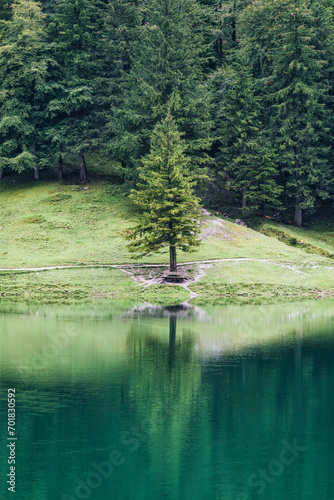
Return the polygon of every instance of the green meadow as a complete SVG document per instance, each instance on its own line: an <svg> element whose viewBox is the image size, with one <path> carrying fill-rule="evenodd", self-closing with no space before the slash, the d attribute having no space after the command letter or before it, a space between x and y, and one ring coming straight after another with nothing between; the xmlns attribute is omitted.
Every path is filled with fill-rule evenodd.
<svg viewBox="0 0 334 500"><path fill-rule="evenodd" d="M21 300L45 302L77 302L110 298L122 300L131 297L137 300L159 303L179 303L189 298L190 291L178 285L160 284L161 276L166 267L134 267L144 265L168 265L167 247L166 252L133 259L127 250L124 236L137 217L136 209L128 200L129 188L125 185L96 179L84 186L53 181L27 182L16 176L9 176L0 183L0 257L1 279L0 292L3 300ZM178 252L178 260L181 270L189 279L188 288L197 294L193 303L276 300L297 297L318 297L331 295L334 285L333 263L334 251L334 224L317 222L305 229L264 221L254 230L212 213L201 217L202 245L196 252L188 253ZM34 270L31 269L55 266L76 266L66 269ZM117 265L121 268L98 267L103 265Z"/></svg>

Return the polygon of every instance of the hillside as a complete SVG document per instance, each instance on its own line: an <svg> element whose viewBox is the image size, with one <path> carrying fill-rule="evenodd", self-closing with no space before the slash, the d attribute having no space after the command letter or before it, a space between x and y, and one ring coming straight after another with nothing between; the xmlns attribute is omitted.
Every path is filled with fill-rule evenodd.
<svg viewBox="0 0 334 500"><path fill-rule="evenodd" d="M73 184L60 184L56 182L24 183L17 177L8 177L0 183L0 268L4 270L53 266L77 266L155 264L168 264L168 253L156 254L140 259L130 259L123 234L132 224L137 214L127 197L128 192L126 186L95 180L83 187ZM178 253L178 264L194 263L185 267L184 272L197 281L190 288L201 296L196 301L203 299L225 301L227 297L248 297L306 295L329 295L334 288L333 265L333 226L328 225L306 230L265 223L258 229L269 235L241 226L219 216L209 215L205 209L202 221L202 245L196 253ZM77 300L94 296L120 297L134 295L148 300L152 294L159 299L173 295L176 302L187 299L189 293L182 288L158 284L143 290L143 285L155 283L161 274L160 267L155 271L147 267L141 270L129 267L126 273L120 269L104 268L69 269L27 273L3 271L1 275L1 293L3 297L30 298L43 296L43 300L57 300L65 295L67 299ZM214 263L200 263L206 260L233 259Z"/></svg>

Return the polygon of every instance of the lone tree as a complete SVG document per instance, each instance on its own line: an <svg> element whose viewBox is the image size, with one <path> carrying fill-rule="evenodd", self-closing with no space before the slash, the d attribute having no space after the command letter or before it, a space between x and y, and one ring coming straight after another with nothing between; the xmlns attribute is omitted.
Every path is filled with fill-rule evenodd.
<svg viewBox="0 0 334 500"><path fill-rule="evenodd" d="M165 247L169 247L170 261L169 271L174 273L177 269L176 256L176 248L186 251L192 251L201 244L198 235L200 230L199 225L199 199L194 193L193 189L197 182L191 171L191 160L185 153L185 144L172 117L169 113L166 118L153 129L150 152L142 160L142 165L138 168L139 180L136 190L132 190L130 197L142 210L142 214L136 225L130 232L126 239L133 241L128 245L129 251L141 256L147 255L159 251Z"/></svg>

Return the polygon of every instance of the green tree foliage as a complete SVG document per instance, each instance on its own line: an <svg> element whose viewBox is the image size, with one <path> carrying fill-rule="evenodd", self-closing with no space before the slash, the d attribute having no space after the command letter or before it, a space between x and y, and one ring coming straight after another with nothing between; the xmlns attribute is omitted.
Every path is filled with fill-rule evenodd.
<svg viewBox="0 0 334 500"><path fill-rule="evenodd" d="M218 28L219 37L218 38L218 48L220 53L220 57L223 58L225 54L229 54L230 50L236 48L237 45L240 38L239 29L239 18L246 6L250 4L253 0L231 0L223 2L221 1L216 2L219 21Z"/></svg>
<svg viewBox="0 0 334 500"><path fill-rule="evenodd" d="M54 98L49 104L49 108L52 118L48 132L49 138L55 154L71 151L81 152L81 159L85 149L96 147L99 143L106 120L106 116L110 101L112 78L111 70L112 66L109 53L110 41L107 37L106 23L108 19L108 3L101 0L59 0L54 7L54 11L48 22L48 32L53 41L53 54L58 63L58 70L53 76L59 87Z"/></svg>
<svg viewBox="0 0 334 500"><path fill-rule="evenodd" d="M322 4L327 10L327 12L331 17L333 20L334 14L334 1L332 0L323 0Z"/></svg>
<svg viewBox="0 0 334 500"><path fill-rule="evenodd" d="M253 0L229 0L225 1L217 0L200 0L199 3L205 6L209 24L209 30L211 34L210 42L213 49L214 59L218 65L225 64L227 63L227 59L231 51L237 47L240 38L239 31L239 18L246 6L250 4Z"/></svg>
<svg viewBox="0 0 334 500"><path fill-rule="evenodd" d="M205 172L211 156L216 158L217 184L223 181L224 191L242 205L245 211L278 206L279 200L288 213L293 210L295 223L300 226L304 211L311 212L332 195L333 125L334 34L333 23L334 0L103 0L41 0L41 4L30 0L17 0L10 8L10 2L0 1L0 179L6 167L19 171L33 168L37 178L39 166L53 165L59 157L61 173L64 153L80 153L80 180L86 180L85 150L96 153L105 150L124 167L124 175L136 181L136 168L142 168L141 158L149 153L154 128L169 113L173 115L175 124L183 139L184 152L191 160L189 167L198 180Z"/></svg>
<svg viewBox="0 0 334 500"><path fill-rule="evenodd" d="M206 48L203 42L203 25L201 21L202 12L195 0L146 0L141 9L141 24L138 28L138 40L132 52L132 67L126 81L122 103L114 112L110 121L110 129L113 134L110 144L110 149L116 158L131 166L137 165L140 157L148 152L152 131L155 125L171 110L176 122L184 136L190 151L200 156L202 151L209 147L209 132L211 124L210 108L209 104L210 96L205 85L203 66L206 62Z"/></svg>
<svg viewBox="0 0 334 500"><path fill-rule="evenodd" d="M272 64L275 52L276 35L271 28L279 24L281 4L276 0L270 3L263 0L257 0L241 13L239 21L239 29L242 40L242 47L246 46L249 57L249 61L253 68L253 76L259 93L264 94L269 81L270 86L270 79L272 72Z"/></svg>
<svg viewBox="0 0 334 500"><path fill-rule="evenodd" d="M276 50L273 65L273 83L270 87L270 94L275 112L272 122L272 132L279 155L279 160L285 181L287 195L292 199L295 207L294 221L296 225L302 225L302 210L313 209L318 199L324 199L329 196L331 183L331 171L329 162L331 145L330 128L332 124L331 111L327 105L329 86L327 82L328 61L324 34L327 26L320 18L316 19L314 10L306 1L294 2L283 1L280 20L281 24L276 27Z"/></svg>
<svg viewBox="0 0 334 500"><path fill-rule="evenodd" d="M41 5L42 7L42 11L47 14L53 14L55 11L58 1L59 0L53 1L55 0L40 0ZM47 22L50 20L46 19Z"/></svg>
<svg viewBox="0 0 334 500"><path fill-rule="evenodd" d="M138 170L140 179L136 190L132 190L131 199L142 209L142 215L136 227L130 232L128 239L133 241L128 245L130 251L140 255L145 255L169 246L170 260L170 271L176 271L176 248L189 252L200 245L198 237L199 229L199 200L192 191L197 182L191 174L191 158L185 154L185 143L181 138L176 125L170 114L165 119L154 128L152 135L151 150L142 160L142 165Z"/></svg>
<svg viewBox="0 0 334 500"><path fill-rule="evenodd" d="M329 196L331 189L330 151L331 147L330 131L333 125L330 98L330 83L332 71L332 63L333 31L326 19L327 11L315 1L299 0L293 2L286 0L274 0L270 3L263 0L259 0L251 5L243 14L243 29L245 42L250 49L257 91L261 96L270 116L270 132L273 144L278 154L278 163L284 182L286 196L294 205L294 223L301 226L303 210L312 210L320 199L324 199Z"/></svg>
<svg viewBox="0 0 334 500"><path fill-rule="evenodd" d="M123 135L125 132L123 119L121 109L123 109L129 86L127 80L132 66L134 47L138 40L138 34L142 20L141 10L142 0L131 1L125 1L111 0L109 3L109 14L106 25L107 32L107 37L110 42L108 46L108 50L111 55L113 76L113 80L111 84L111 97L110 105L106 110L108 116L107 121L106 134L103 138L108 150L116 160L121 162L123 169L124 178L126 174L126 165L125 161L128 157L129 146ZM110 144L111 135L113 138Z"/></svg>
<svg viewBox="0 0 334 500"><path fill-rule="evenodd" d="M0 20L6 20L10 19L11 15L11 10L10 5L11 7L11 2L7 0L0 0ZM1 29L1 24L0 26L0 31Z"/></svg>
<svg viewBox="0 0 334 500"><path fill-rule="evenodd" d="M38 3L30 0L17 0L12 7L12 18L6 22L1 37L0 60L0 170L8 167L19 172L28 169L34 169L36 180L38 175L39 166L45 162L43 147L44 141L44 129L46 122L45 106L52 89L48 82L49 74L49 68L52 63L48 51L43 24L44 17Z"/></svg>
<svg viewBox="0 0 334 500"><path fill-rule="evenodd" d="M251 71L246 59L247 54L241 54L231 68L220 71L216 77L216 85L218 85L217 120L216 124L218 137L221 144L216 164L218 170L224 181L224 188L228 191L235 192L242 203L243 213L261 207L263 213L268 206L275 207L279 205L279 195L282 189L278 182L278 171L275 165L275 153L272 147L262 122L263 112L260 102L261 98L255 95Z"/></svg>

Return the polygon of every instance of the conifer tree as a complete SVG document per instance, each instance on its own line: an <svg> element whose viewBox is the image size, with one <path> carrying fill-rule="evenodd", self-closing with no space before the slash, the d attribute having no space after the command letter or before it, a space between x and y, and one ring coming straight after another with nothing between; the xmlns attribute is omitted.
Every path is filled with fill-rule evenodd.
<svg viewBox="0 0 334 500"><path fill-rule="evenodd" d="M250 4L252 0L229 0L223 2L219 0L216 3L219 22L218 29L220 43L218 46L221 53L221 58L237 47L238 42L240 38L239 27L239 18L246 6Z"/></svg>
<svg viewBox="0 0 334 500"><path fill-rule="evenodd" d="M7 167L19 172L28 169L34 169L35 179L39 179L39 166L45 163L45 157L43 149L44 137L44 128L46 121L46 104L52 89L48 82L50 65L52 65L52 60L49 56L43 24L44 17L38 3L30 0L17 0L12 7L12 16L5 24L1 35L0 62L0 167L2 171Z"/></svg>
<svg viewBox="0 0 334 500"><path fill-rule="evenodd" d="M211 31L217 56L220 62L226 62L226 59L231 50L235 49L240 38L239 29L239 19L242 12L253 0L199 0L199 3L204 5L209 10L206 12L211 13L210 19L211 21Z"/></svg>
<svg viewBox="0 0 334 500"><path fill-rule="evenodd" d="M185 143L181 138L174 120L169 113L166 118L153 129L151 144L151 150L142 160L142 166L138 169L139 181L136 190L132 190L131 199L140 207L142 214L138 223L130 232L128 239L133 241L128 245L130 251L140 255L144 255L157 252L165 247L169 247L170 263L170 272L176 271L177 267L176 256L176 249L191 251L200 245L198 237L199 229L199 200L195 195L193 191L196 181L191 173L191 158L185 154Z"/></svg>
<svg viewBox="0 0 334 500"><path fill-rule="evenodd" d="M133 64L134 56L134 48L138 41L138 34L141 28L142 18L141 10L142 0L124 0L120 2L117 0L109 0L109 14L106 24L106 37L108 41L106 48L110 56L112 72L112 79L110 91L110 106L105 109L108 115L107 124L103 138L104 142L107 146L107 151L112 153L112 155L116 160L120 161L123 168L123 177L127 177L127 169L126 160L128 156L129 147L129 143L124 136L125 131L123 118L121 110L124 109L129 90L128 77Z"/></svg>
<svg viewBox="0 0 334 500"><path fill-rule="evenodd" d="M332 124L331 109L326 105L329 97L327 48L326 44L326 24L324 19L317 19L313 8L304 0L293 2L282 0L280 24L276 26L276 50L273 65L273 83L270 89L271 102L275 111L272 121L272 132L278 151L282 172L284 176L287 194L294 202L294 223L298 226L302 225L302 213L304 209L312 210L318 199L327 199L331 190L331 171L329 162L331 145L330 135Z"/></svg>
<svg viewBox="0 0 334 500"><path fill-rule="evenodd" d="M49 104L49 110L52 116L52 120L48 131L48 135L53 146L55 156L68 151L76 151L80 158L80 165L84 165L84 151L98 146L105 125L107 112L110 105L110 87L112 82L110 73L111 63L109 51L109 41L106 37L106 25L108 18L108 2L100 0L60 0L52 7L53 11L49 17L48 28L49 35L53 42L53 51L59 70L54 76L58 84L58 90L56 96ZM85 179L85 173L80 167L80 180Z"/></svg>
<svg viewBox="0 0 334 500"><path fill-rule="evenodd" d="M285 202L292 202L294 209L294 223L301 226L303 210L312 211L319 200L327 198L331 193L330 151L332 143L330 133L333 126L330 89L333 72L332 52L333 40L333 31L328 21L328 11L316 1L298 0L274 0L270 2L259 0L246 9L242 17L242 24L244 40L249 49L257 93L261 96L263 105L268 111L268 127L273 145L278 154L277 160L285 188Z"/></svg>
<svg viewBox="0 0 334 500"><path fill-rule="evenodd" d="M275 165L275 152L271 145L262 120L264 112L261 106L260 99L255 93L251 70L247 61L247 54L240 52L238 58L231 67L218 72L215 79L218 86L217 99L216 133L220 142L220 151L217 157L216 165L219 174L223 177L225 190L235 192L241 202L244 213L261 207L264 215L266 207L277 207L279 203L279 195L282 189L278 182L278 171Z"/></svg>
<svg viewBox="0 0 334 500"><path fill-rule="evenodd" d="M259 0L254 2L241 12L239 19L239 30L242 41L242 46L246 47L249 59L249 63L253 66L253 75L255 82L255 87L260 94L264 95L267 89L271 84L273 58L275 57L276 31L272 28L280 26L281 5L280 0L273 0L271 3L264 0Z"/></svg>
<svg viewBox="0 0 334 500"><path fill-rule="evenodd" d="M322 4L327 10L327 12L331 17L333 20L334 14L334 1L332 0L323 0Z"/></svg>
<svg viewBox="0 0 334 500"><path fill-rule="evenodd" d="M195 0L146 0L141 9L141 24L138 28L138 41L132 53L132 66L124 88L124 98L118 109L113 110L110 122L110 130L113 136L110 142L110 149L114 157L132 167L137 165L140 157L148 152L151 134L154 127L166 114L170 108L181 132L183 133L190 152L205 158L204 152L210 145L209 135L211 120L209 101L210 97L205 84L203 66L206 62L206 48L203 42L203 25L201 21L201 10Z"/></svg>

